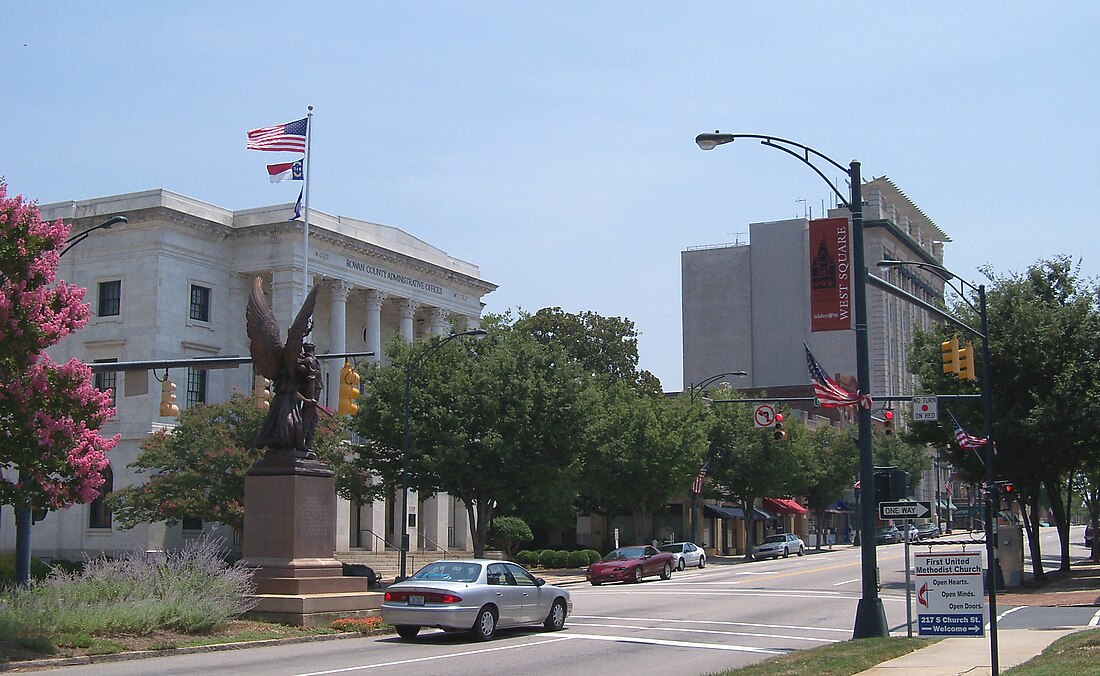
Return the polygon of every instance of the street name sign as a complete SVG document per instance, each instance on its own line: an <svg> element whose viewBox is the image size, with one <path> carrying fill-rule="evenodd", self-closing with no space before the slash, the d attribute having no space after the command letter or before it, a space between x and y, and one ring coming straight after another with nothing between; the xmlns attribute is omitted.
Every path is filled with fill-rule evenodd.
<svg viewBox="0 0 1100 676"><path fill-rule="evenodd" d="M932 506L930 501L898 501L896 502L879 502L879 517L884 520L897 519L908 519L923 518L929 516L932 512Z"/></svg>
<svg viewBox="0 0 1100 676"><path fill-rule="evenodd" d="M938 421L938 400L936 396L914 396L912 399L912 421L917 422L933 422Z"/></svg>
<svg viewBox="0 0 1100 676"><path fill-rule="evenodd" d="M980 551L972 552L925 553L914 552L914 560L918 629L918 636L984 637L984 619L985 605L982 582L982 556Z"/></svg>

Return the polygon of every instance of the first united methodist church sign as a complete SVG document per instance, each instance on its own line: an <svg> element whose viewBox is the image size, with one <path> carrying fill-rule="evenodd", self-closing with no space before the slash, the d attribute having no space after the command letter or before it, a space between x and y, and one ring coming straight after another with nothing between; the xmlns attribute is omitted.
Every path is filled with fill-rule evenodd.
<svg viewBox="0 0 1100 676"><path fill-rule="evenodd" d="M848 330L852 328L851 311L851 275L849 253L849 223L847 218L827 218L810 221L809 226L811 288L810 292L811 332L823 331Z"/></svg>

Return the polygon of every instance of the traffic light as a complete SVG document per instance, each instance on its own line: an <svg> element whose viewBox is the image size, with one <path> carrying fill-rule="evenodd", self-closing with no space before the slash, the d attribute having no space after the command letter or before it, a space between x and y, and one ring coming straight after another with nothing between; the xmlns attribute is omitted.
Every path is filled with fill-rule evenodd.
<svg viewBox="0 0 1100 676"><path fill-rule="evenodd" d="M261 375L257 374L254 379L253 397L258 407L266 409L270 407L270 400L272 395L270 389L271 381Z"/></svg>
<svg viewBox="0 0 1100 676"><path fill-rule="evenodd" d="M165 417L174 417L178 416L180 411L176 401L176 396L175 392L177 387L167 376L167 374L162 383L162 395L160 403L159 414Z"/></svg>
<svg viewBox="0 0 1100 676"><path fill-rule="evenodd" d="M358 411L357 400L360 396L360 392L358 388L361 378L347 359L339 374L340 382L339 398L337 412L341 414L355 415Z"/></svg>
<svg viewBox="0 0 1100 676"><path fill-rule="evenodd" d="M783 426L783 415L777 413L775 417L775 423L774 427L773 438L778 441L786 440L787 434Z"/></svg>
<svg viewBox="0 0 1100 676"><path fill-rule="evenodd" d="M941 348L943 364L943 373L948 374L953 374L958 376L960 372L960 351L958 337L953 335L949 340L941 342Z"/></svg>
<svg viewBox="0 0 1100 676"><path fill-rule="evenodd" d="M910 480L910 476L908 472L895 468L890 471L891 495L894 500L902 500L909 496Z"/></svg>
<svg viewBox="0 0 1100 676"><path fill-rule="evenodd" d="M874 499L875 503L887 502L892 501L890 468L876 468L874 475Z"/></svg>
<svg viewBox="0 0 1100 676"><path fill-rule="evenodd" d="M965 347L960 347L958 351L958 369L957 374L960 379L965 380L976 380L976 373L974 367L974 352L973 343L968 341Z"/></svg>
<svg viewBox="0 0 1100 676"><path fill-rule="evenodd" d="M883 414L884 416L884 434L888 436L892 435L894 431L893 422L894 424L894 414L892 410L886 409Z"/></svg>

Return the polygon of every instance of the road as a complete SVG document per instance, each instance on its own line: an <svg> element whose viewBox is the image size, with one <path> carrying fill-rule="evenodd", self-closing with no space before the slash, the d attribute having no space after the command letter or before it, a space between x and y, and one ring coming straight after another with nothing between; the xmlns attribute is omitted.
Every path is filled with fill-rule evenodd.
<svg viewBox="0 0 1100 676"><path fill-rule="evenodd" d="M267 676L313 676L362 673L410 674L657 673L700 674L748 664L780 654L850 639L860 592L860 549L846 546L802 557L726 565L711 564L705 569L675 573L670 581L648 580L640 584L570 585L575 610L563 632L549 633L536 629L502 631L494 641L479 644L460 634L424 631L414 643L393 636L369 637L222 652L170 656L57 670L77 674L263 674ZM904 544L882 546L877 549L883 587L881 597L892 633L905 634ZM1043 626L1088 626L1097 623L1097 608L999 607L1000 629ZM1058 551L1054 529L1044 529L1044 551ZM1084 556L1078 527L1074 530L1075 554ZM984 650L987 642L975 638L975 649Z"/></svg>

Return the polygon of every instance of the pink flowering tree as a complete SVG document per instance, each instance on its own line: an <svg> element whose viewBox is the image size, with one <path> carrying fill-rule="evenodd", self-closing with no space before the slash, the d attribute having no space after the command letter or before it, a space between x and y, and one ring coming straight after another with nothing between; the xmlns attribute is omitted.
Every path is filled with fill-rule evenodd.
<svg viewBox="0 0 1100 676"><path fill-rule="evenodd" d="M22 196L8 197L6 184L0 179L0 469L6 470L0 480L0 504L57 509L96 499L108 462L105 454L118 442L118 435L106 439L96 431L114 412L109 394L93 388L91 370L75 359L63 364L53 363L44 350L87 323L91 308L83 301L85 289L56 279L56 271L70 228L61 221L42 223L36 203L24 201Z"/></svg>

